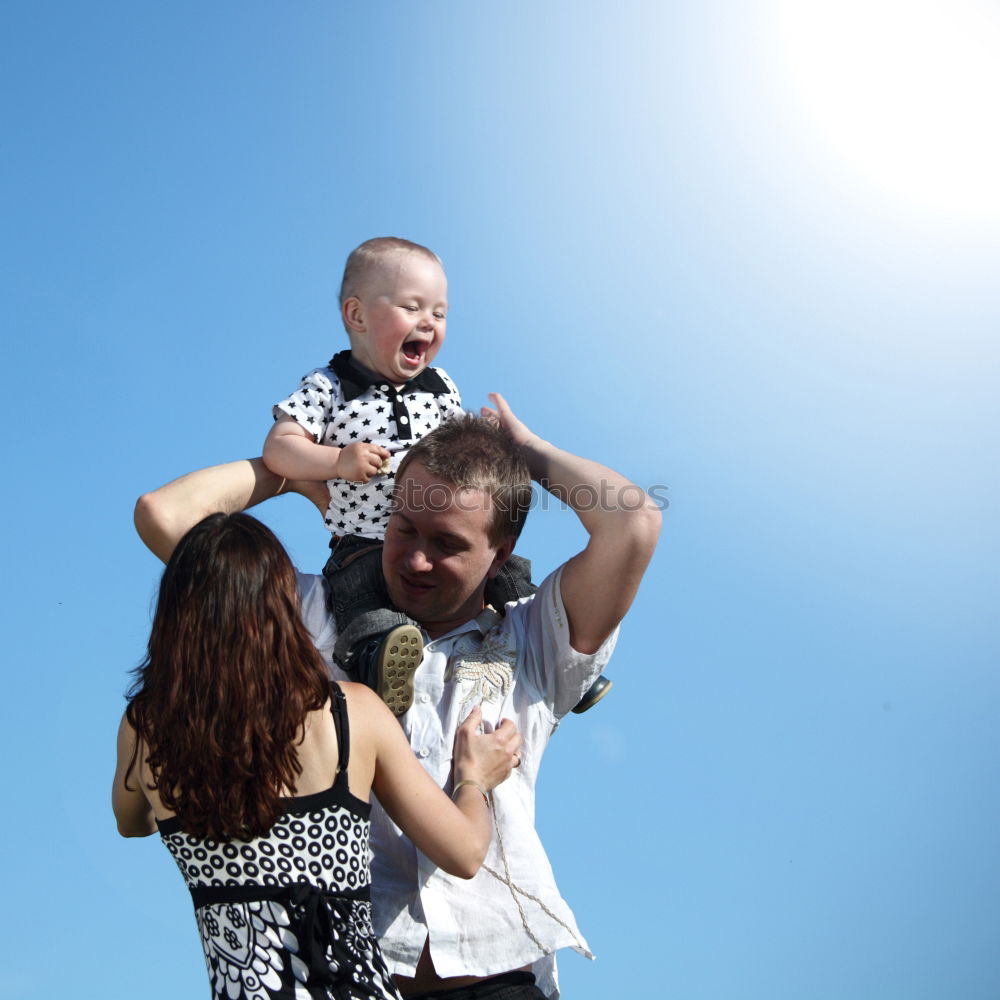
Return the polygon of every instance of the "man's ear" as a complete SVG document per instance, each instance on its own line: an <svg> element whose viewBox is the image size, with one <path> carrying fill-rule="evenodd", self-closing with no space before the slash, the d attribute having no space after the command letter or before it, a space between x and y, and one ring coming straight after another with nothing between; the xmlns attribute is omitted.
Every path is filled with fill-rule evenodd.
<svg viewBox="0 0 1000 1000"><path fill-rule="evenodd" d="M342 317L345 326L350 332L361 333L365 332L365 324L363 304L359 298L354 295L345 299L341 307Z"/></svg>
<svg viewBox="0 0 1000 1000"><path fill-rule="evenodd" d="M494 579L513 551L516 539L512 538L508 538L496 548L494 559L486 577L491 580Z"/></svg>

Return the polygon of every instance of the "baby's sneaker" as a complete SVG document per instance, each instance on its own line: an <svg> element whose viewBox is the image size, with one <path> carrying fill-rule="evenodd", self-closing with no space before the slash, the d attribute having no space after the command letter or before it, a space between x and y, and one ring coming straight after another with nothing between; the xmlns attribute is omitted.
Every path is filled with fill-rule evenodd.
<svg viewBox="0 0 1000 1000"><path fill-rule="evenodd" d="M576 714L581 714L587 711L599 702L610 690L613 683L601 674L593 683L578 703L571 711Z"/></svg>
<svg viewBox="0 0 1000 1000"><path fill-rule="evenodd" d="M421 630L412 624L403 624L389 631L382 641L378 654L377 692L396 717L406 712L412 703L414 675L423 658L423 644Z"/></svg>

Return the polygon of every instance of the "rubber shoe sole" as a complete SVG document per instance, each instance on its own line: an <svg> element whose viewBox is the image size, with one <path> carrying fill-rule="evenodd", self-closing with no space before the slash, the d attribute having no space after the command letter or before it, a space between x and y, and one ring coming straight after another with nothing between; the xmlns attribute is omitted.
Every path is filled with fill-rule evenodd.
<svg viewBox="0 0 1000 1000"><path fill-rule="evenodd" d="M612 682L601 674L593 683L580 701L571 711L575 714L581 714L587 711L593 707L603 698L607 695L613 686Z"/></svg>
<svg viewBox="0 0 1000 1000"><path fill-rule="evenodd" d="M423 658L423 644L421 632L417 627L408 624L398 626L389 632L383 641L379 655L378 672L378 694L396 717L400 716L408 710L413 700L413 680L415 673Z"/></svg>

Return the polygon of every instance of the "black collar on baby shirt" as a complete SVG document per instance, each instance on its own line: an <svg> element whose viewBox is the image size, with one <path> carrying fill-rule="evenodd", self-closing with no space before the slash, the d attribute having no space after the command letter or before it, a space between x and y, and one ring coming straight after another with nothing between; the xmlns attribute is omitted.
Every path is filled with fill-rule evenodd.
<svg viewBox="0 0 1000 1000"><path fill-rule="evenodd" d="M340 381L345 402L355 399L371 386L385 386L391 397L395 393L403 394L415 391L422 391L437 395L445 394L450 391L447 385L435 369L427 368L418 375L408 381L398 390L381 376L371 373L364 369L353 360L350 351L340 351L330 359L329 366L335 373Z"/></svg>

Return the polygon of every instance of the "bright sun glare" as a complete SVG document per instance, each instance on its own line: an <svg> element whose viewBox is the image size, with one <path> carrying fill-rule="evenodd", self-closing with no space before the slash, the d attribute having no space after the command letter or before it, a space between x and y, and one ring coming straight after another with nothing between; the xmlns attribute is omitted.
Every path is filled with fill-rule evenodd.
<svg viewBox="0 0 1000 1000"><path fill-rule="evenodd" d="M810 122L834 153L887 194L932 212L985 221L1000 220L1000 8L997 4L962 0L775 0L774 6L779 32L780 58L791 75L790 85Z"/></svg>

